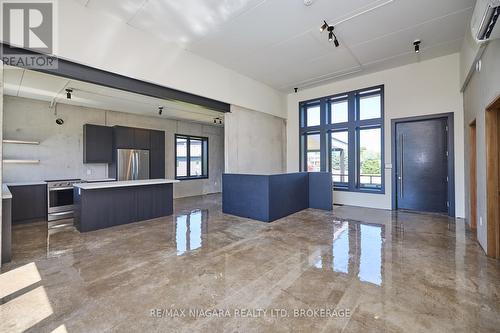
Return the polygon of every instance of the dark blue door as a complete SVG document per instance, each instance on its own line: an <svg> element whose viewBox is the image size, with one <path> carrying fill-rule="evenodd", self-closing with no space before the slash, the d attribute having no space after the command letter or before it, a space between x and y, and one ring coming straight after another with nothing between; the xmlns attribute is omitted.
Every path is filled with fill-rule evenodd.
<svg viewBox="0 0 500 333"><path fill-rule="evenodd" d="M397 201L397 208L419 211L444 213L448 213L448 173L447 118L396 123L396 157Z"/></svg>

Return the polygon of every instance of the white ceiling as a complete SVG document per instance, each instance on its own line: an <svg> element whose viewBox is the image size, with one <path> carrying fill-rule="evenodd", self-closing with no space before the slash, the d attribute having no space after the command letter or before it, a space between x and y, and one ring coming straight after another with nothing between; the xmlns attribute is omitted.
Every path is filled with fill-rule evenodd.
<svg viewBox="0 0 500 333"><path fill-rule="evenodd" d="M315 0L311 6L305 6L302 0L75 0L90 9L111 15L131 26L159 37L166 41L178 43L188 50L283 91L290 90L294 87L303 87L367 72L400 65L457 52L467 31L475 0ZM319 27L324 19L334 27L342 47L336 48L328 42L326 33L320 34ZM414 54L412 44L415 39L422 39L422 51L418 56Z"/></svg>
<svg viewBox="0 0 500 333"><path fill-rule="evenodd" d="M5 66L4 71L4 94L54 103L61 103L92 108L129 113L162 118L200 122L213 125L214 118L223 118L223 113L207 109L200 106L176 101L160 99L119 90L79 81L71 80L61 77L15 67ZM73 89L72 100L67 100L65 89ZM158 115L159 105L164 107L162 116Z"/></svg>

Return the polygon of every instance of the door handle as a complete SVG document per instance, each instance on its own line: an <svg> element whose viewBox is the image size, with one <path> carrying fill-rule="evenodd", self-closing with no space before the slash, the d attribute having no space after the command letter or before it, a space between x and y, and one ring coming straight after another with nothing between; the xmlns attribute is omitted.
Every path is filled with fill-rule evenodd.
<svg viewBox="0 0 500 333"><path fill-rule="evenodd" d="M404 184L403 186L404 178L404 170L403 172L404 162L403 160L404 156L404 134L401 134L400 145L401 156L400 161L399 178L398 176L400 183L400 197L403 198L404 196Z"/></svg>

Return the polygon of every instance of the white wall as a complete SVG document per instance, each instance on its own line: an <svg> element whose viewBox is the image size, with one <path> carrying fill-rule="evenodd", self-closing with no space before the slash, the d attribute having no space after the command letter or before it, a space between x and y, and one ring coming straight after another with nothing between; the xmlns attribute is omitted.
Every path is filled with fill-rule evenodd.
<svg viewBox="0 0 500 333"><path fill-rule="evenodd" d="M286 155L286 135L285 120L281 118L269 115L232 105L231 112L225 115L225 172L230 173L265 174L281 173L285 171Z"/></svg>
<svg viewBox="0 0 500 333"><path fill-rule="evenodd" d="M94 67L191 93L275 115L285 117L285 104L284 95L268 86L185 50L174 44L170 43L127 25L125 22L80 5L74 1L58 1L59 14L58 19L58 45L57 56Z"/></svg>
<svg viewBox="0 0 500 333"><path fill-rule="evenodd" d="M462 97L460 91L459 54L451 55L370 74L324 85L305 90L295 94L289 94L287 98L287 171L292 172L299 170L299 137L298 133L299 119L298 105L300 101L307 100L382 84L385 85L385 164L391 164L391 119L453 112L455 124L455 170L456 214L459 218L464 216L464 188L463 115ZM334 192L334 202L342 204L387 209L391 209L391 168L385 168L386 191L385 195L344 192Z"/></svg>
<svg viewBox="0 0 500 333"><path fill-rule="evenodd" d="M184 181L174 185L174 197L181 197L221 192L221 177L224 166L224 128L188 122L164 119L157 117L149 117L118 112L101 110L61 104L57 106L57 117L54 110L49 109L49 103L35 100L9 96L4 96L4 139L32 140L39 141L41 145L4 145L4 158L37 159L41 161L39 165L24 165L14 164L4 166L4 182L15 182L74 178L93 179L106 178L108 169L107 164L83 164L83 125L87 123L110 126L119 125L162 130L166 131L166 178L174 179L174 134L189 134L209 137L209 179ZM59 117L66 122L61 126L57 125L54 120ZM86 173L90 170L91 174Z"/></svg>
<svg viewBox="0 0 500 333"><path fill-rule="evenodd" d="M487 201L486 154L486 124L485 120L486 111L486 107L496 99L500 94L500 39L491 42L487 45L481 58L482 68L480 72L474 72L471 79L464 92L464 102L465 118L464 122L465 134L465 153L466 161L470 160L469 156L470 148L469 125L472 121L476 120L477 152L477 237L483 249L487 249ZM465 184L467 184L466 199L466 205L467 217L470 222L469 177L469 163L466 162ZM474 48L474 45L464 44L464 51L468 47ZM466 61L467 57L462 55L462 60ZM462 66L467 67L468 63L463 63Z"/></svg>

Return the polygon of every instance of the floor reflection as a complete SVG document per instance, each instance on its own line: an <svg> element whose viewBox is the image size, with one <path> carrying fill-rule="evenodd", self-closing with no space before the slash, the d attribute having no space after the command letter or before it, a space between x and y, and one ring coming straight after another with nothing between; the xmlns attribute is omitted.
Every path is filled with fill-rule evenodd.
<svg viewBox="0 0 500 333"><path fill-rule="evenodd" d="M334 231L333 242L333 267L334 271L348 274L349 258L349 224L346 222L344 222L341 228Z"/></svg>
<svg viewBox="0 0 500 333"><path fill-rule="evenodd" d="M373 283L380 286L382 283L382 227L378 226L360 225L360 229L361 239L360 248L359 271L358 276L361 281Z"/></svg>
<svg viewBox="0 0 500 333"><path fill-rule="evenodd" d="M202 247L204 235L207 233L208 210L194 210L189 213L177 215L175 222L175 237L177 253L178 256L182 255L190 251L193 251Z"/></svg>
<svg viewBox="0 0 500 333"><path fill-rule="evenodd" d="M381 286L383 281L383 246L384 226L378 225L368 225L357 222L335 221L333 224L331 253L325 253L313 262L313 266L318 269L329 270L338 273L356 276L361 282L365 282ZM327 258L331 258L330 263Z"/></svg>

